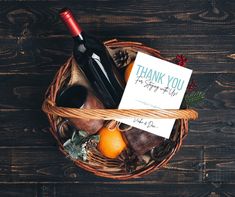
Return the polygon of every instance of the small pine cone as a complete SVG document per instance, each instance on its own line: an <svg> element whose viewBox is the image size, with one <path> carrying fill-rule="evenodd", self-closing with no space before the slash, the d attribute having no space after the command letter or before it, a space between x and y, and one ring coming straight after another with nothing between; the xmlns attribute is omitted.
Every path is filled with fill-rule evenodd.
<svg viewBox="0 0 235 197"><path fill-rule="evenodd" d="M114 62L116 63L117 67L121 67L125 65L125 63L126 65L129 57L129 56L126 50L118 50L113 56Z"/></svg>
<svg viewBox="0 0 235 197"><path fill-rule="evenodd" d="M175 142L174 142L171 140L166 139L160 146L156 147L153 148L150 152L151 158L155 160L155 161L159 161L163 159L164 159L165 156L169 154L171 150L175 147Z"/></svg>
<svg viewBox="0 0 235 197"><path fill-rule="evenodd" d="M120 163L120 167L126 171L126 172L131 173L135 171L138 165L139 159L138 161L138 157L134 154L132 150L128 149L127 149L120 154L122 155L119 155L119 159L118 157Z"/></svg>

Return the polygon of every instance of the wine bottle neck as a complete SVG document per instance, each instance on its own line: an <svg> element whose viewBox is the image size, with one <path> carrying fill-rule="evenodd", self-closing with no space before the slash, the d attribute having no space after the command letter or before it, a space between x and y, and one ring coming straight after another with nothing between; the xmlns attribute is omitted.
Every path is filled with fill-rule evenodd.
<svg viewBox="0 0 235 197"><path fill-rule="evenodd" d="M82 31L81 27L80 27L71 11L72 10L70 10L66 8L65 8L60 11L60 17L61 19L65 24L69 30L71 35L73 36L71 37L78 37L82 40L83 40L82 35L81 36Z"/></svg>

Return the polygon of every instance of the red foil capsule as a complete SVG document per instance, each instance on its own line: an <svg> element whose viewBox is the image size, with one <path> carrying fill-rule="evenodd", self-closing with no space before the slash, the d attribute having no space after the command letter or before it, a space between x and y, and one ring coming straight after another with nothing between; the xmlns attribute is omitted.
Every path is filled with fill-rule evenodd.
<svg viewBox="0 0 235 197"><path fill-rule="evenodd" d="M70 9L66 8L65 8L61 10L59 14L60 16L60 17L65 24L68 28L70 32L73 37L78 36L82 31L82 30L76 21Z"/></svg>

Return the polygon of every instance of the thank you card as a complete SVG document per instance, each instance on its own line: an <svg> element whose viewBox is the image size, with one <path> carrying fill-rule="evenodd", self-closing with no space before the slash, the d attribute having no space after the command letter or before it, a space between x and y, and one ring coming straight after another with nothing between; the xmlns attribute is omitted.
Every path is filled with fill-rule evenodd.
<svg viewBox="0 0 235 197"><path fill-rule="evenodd" d="M124 92L123 96L119 105L119 109L179 109L181 104L189 81L192 73L192 70L186 68L152 56L142 53L143 52L138 52L129 78ZM175 121L174 119L156 119L134 118L128 119L119 119L119 121L132 126L152 133L165 138L169 138Z"/></svg>

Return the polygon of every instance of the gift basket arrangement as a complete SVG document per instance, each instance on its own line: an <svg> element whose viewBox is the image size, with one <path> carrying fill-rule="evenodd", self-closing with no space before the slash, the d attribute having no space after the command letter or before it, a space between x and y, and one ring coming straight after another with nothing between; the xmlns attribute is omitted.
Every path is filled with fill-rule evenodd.
<svg viewBox="0 0 235 197"><path fill-rule="evenodd" d="M192 119L196 119L198 115L196 111L189 109L190 103L202 99L203 95L199 93L194 92L185 96L180 109L117 109L127 82L135 59L138 52L143 52L152 56L164 59L158 50L147 47L140 43L134 42L126 42L115 40L108 41L103 44L87 36L76 23L71 11L67 9L63 9L59 15L68 27L75 41L73 56L67 60L65 64L60 67L46 93L44 102L42 108L47 115L51 126L51 132L57 141L60 149L66 156L73 160L76 165L99 176L115 179L123 180L141 177L165 166L180 148L184 139L188 132L188 120ZM143 118L168 119L176 119L172 130L169 139L164 138L151 133L117 121L117 119L134 117ZM179 56L172 61L178 64L185 64L185 60L183 56Z"/></svg>

